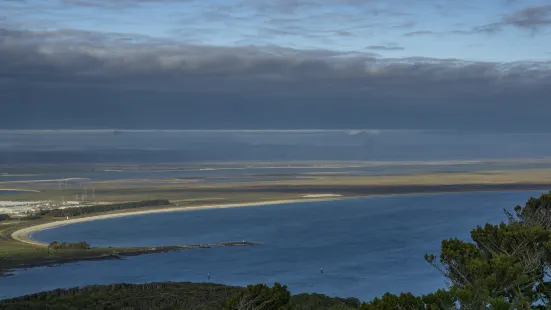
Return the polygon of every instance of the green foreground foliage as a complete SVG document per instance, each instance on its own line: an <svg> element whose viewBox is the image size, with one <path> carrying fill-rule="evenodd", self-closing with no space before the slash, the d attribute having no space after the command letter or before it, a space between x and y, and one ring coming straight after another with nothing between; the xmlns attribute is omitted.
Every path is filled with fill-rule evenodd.
<svg viewBox="0 0 551 310"><path fill-rule="evenodd" d="M410 294L393 295L389 294L362 305L361 309L492 309L500 310L513 309L551 309L551 193L529 200L524 207L516 206L513 213L504 210L508 220L497 225L486 224L475 228L471 232L472 243L453 238L442 241L441 253L437 255L429 254L425 255L425 259L445 276L447 283L447 290L441 290L426 296L417 297Z"/></svg>
<svg viewBox="0 0 551 310"><path fill-rule="evenodd" d="M331 298L324 295L312 294L303 294L291 296L285 287L276 283L272 288L264 285L256 285L245 288L206 283L169 283L127 284L99 285L68 289L61 289L24 296L8 300L0 301L0 309L12 310L21 309L67 310L94 309L196 309L200 310L241 309L296 309L300 310L349 309L357 308L360 302L356 299ZM252 301L249 308L240 308L239 305L243 298L248 301Z"/></svg>
<svg viewBox="0 0 551 310"><path fill-rule="evenodd" d="M0 302L0 309L119 309L125 307L129 309L225 309L230 310L253 309L279 310L298 309L334 309L388 310L403 309L411 310L436 309L471 309L475 310L486 309L504 310L513 309L551 309L551 192L538 198L532 198L523 206L516 206L513 213L504 210L508 220L497 225L487 224L477 227L471 231L472 243L454 238L443 240L440 255L425 254L426 261L442 273L446 277L447 289L423 296L415 296L410 293L396 295L388 293L369 302L360 303L357 299L330 298L324 295L306 294L291 296L286 287L277 283L271 287L261 284L240 288L209 284L176 283L133 285L126 284L88 287L79 289L59 290L31 295Z"/></svg>

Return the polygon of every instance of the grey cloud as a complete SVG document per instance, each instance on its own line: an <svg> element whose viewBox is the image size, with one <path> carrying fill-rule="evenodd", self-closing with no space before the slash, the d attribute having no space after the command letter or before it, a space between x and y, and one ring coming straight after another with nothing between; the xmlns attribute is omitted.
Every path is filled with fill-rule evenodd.
<svg viewBox="0 0 551 310"><path fill-rule="evenodd" d="M366 1L362 0L274 0L241 0L238 7L251 7L263 12L271 12L289 14L294 14L298 12L298 10L308 8L317 8L330 5L348 6L361 11L366 14L375 15L404 16L409 15L399 11L374 7L373 5L379 3L385 3L381 0L370 0ZM397 7L405 1L402 0L395 0L395 7Z"/></svg>
<svg viewBox="0 0 551 310"><path fill-rule="evenodd" d="M428 30L424 30L409 32L404 34L405 37L428 35L438 35L455 34L460 35L483 34L491 35L499 33L503 31L505 27L510 26L532 30L533 35L537 29L551 25L551 5L542 5L544 6L529 7L503 16L499 21L483 25L475 26L466 30L456 30L445 32L437 32Z"/></svg>
<svg viewBox="0 0 551 310"><path fill-rule="evenodd" d="M502 31L502 24L500 23L493 23L491 24L490 24L479 26L474 27L471 31L471 33L477 33L494 34Z"/></svg>
<svg viewBox="0 0 551 310"><path fill-rule="evenodd" d="M494 34L503 31L505 26L511 26L519 28L528 29L532 30L532 33L535 34L535 31L542 27L551 26L551 5L530 7L516 11L502 17L500 21L485 25L475 27L468 33L481 33Z"/></svg>
<svg viewBox="0 0 551 310"><path fill-rule="evenodd" d="M489 24L480 26L476 26L466 30L455 30L438 32L434 31L417 31L405 33L403 36L408 37L419 36L432 35L436 36L455 35L469 35L478 34L493 35L503 31L503 23L493 23Z"/></svg>
<svg viewBox="0 0 551 310"><path fill-rule="evenodd" d="M405 48L404 47L396 46L391 46L375 45L371 45L373 46L368 46L365 48L370 50L389 51L398 51L405 50Z"/></svg>
<svg viewBox="0 0 551 310"><path fill-rule="evenodd" d="M403 34L403 36L408 37L417 36L430 35L437 34L436 32L427 30L419 30L421 31L416 31L410 32Z"/></svg>
<svg viewBox="0 0 551 310"><path fill-rule="evenodd" d="M279 0L275 1L255 0L242 0L230 5L216 5L217 7L229 9L233 8L238 9L245 7L252 7L264 12L294 13L297 9L307 7L317 6L327 1L335 3L353 5L358 5L362 3L359 1L335 0ZM70 5L90 7L116 8L126 6L132 6L150 3L175 2L201 2L197 0L122 0L118 1L104 0L62 0L65 4Z"/></svg>
<svg viewBox="0 0 551 310"><path fill-rule="evenodd" d="M326 50L300 50L275 46L255 47L225 47L190 45L158 40L149 42L146 37L134 38L117 34L104 34L66 29L68 30L38 32L5 30L0 38L0 50L3 59L10 59L0 70L4 77L16 74L20 76L40 71L42 75L57 74L59 78L65 78L69 85L73 78L102 78L108 80L134 81L156 79L163 76L177 86L180 80L195 79L213 79L228 78L228 84L239 83L249 79L259 83L276 81L285 82L328 80L354 79L369 84L387 83L387 78L392 78L398 83L416 83L410 80L435 82L456 81L477 83L481 82L499 85L506 81L537 84L549 77L549 63L518 63L508 64L486 63L470 63L459 60L442 60L426 58L388 59L373 58L369 53L349 53ZM394 47L371 46L373 50ZM514 72L526 72L519 76ZM449 84L451 91L455 85ZM209 85L203 85L207 90Z"/></svg>
<svg viewBox="0 0 551 310"><path fill-rule="evenodd" d="M9 113L1 113L0 126L17 125L13 120L24 118L25 111L36 111L36 120L47 122L45 104L61 111L74 111L77 120L97 125L107 119L115 118L110 111L123 110L139 118L136 111L145 115L158 115L159 124L163 123L163 116L175 126L185 121L196 126L234 126L256 127L267 124L283 126L330 127L348 127L353 122L362 129L375 124L390 126L451 126L455 117L466 118L452 126L494 125L508 117L517 117L521 110L538 110L540 115L551 113L547 100L551 95L551 62L524 62L508 63L468 62L456 59L406 58L380 58L368 53L350 53L327 50L303 50L273 46L222 47L195 45L121 34L108 34L71 30L33 32L4 29L0 37L0 97ZM79 115L79 109L89 110L91 120ZM414 119L396 118L396 111L401 111ZM63 123L71 118L64 114ZM284 115L294 120L289 124ZM550 127L546 121L540 125ZM159 108L165 104L171 108ZM521 124L535 125L527 121Z"/></svg>
<svg viewBox="0 0 551 310"><path fill-rule="evenodd" d="M273 12L289 14L294 14L298 9L306 7L311 7L320 4L319 0L288 0L268 1L248 0L244 0L240 3L239 7L247 6L248 7L252 7L261 12Z"/></svg>
<svg viewBox="0 0 551 310"><path fill-rule="evenodd" d="M59 0L62 4L46 1L40 5L43 9L42 16L53 16L62 13L76 20L80 18L67 10L75 6L89 7L110 10L122 10L149 3L189 3L194 2L201 7L200 11L194 10L179 12L179 16L174 15L174 19L179 21L170 32L182 39L197 43L209 43L207 32L214 37L230 27L234 28L241 37L234 42L251 42L255 39L266 42L261 36L268 40L272 36L285 36L289 35L315 40L319 43L332 44L331 38L351 36L365 36L375 29L402 28L412 27L413 22L404 22L399 18L391 20L377 17L365 18L375 12L398 16L396 12L376 9L381 0L363 1L331 0L238 0L231 3L207 3L196 0L122 0L118 1L102 0ZM355 9L349 12L321 12L316 9L328 5L338 5L349 5ZM16 8L22 11L22 16L29 16L37 10L37 4L30 4ZM12 18L7 24L36 22L36 18ZM322 23L318 23L319 20L330 20L337 25L342 24L346 27L331 28ZM87 18L93 18L97 24L104 22L101 14L88 14ZM23 24L23 29L38 28L32 25ZM66 27L67 23L61 22L56 28ZM264 29L257 29L260 24L269 25ZM259 31L251 35L250 29ZM52 28L44 25L47 30ZM302 7L308 9L299 11ZM13 6L10 11L16 10Z"/></svg>
<svg viewBox="0 0 551 310"><path fill-rule="evenodd" d="M121 5L119 1L119 4L111 2L102 1L78 0L63 0L64 4L69 5L81 6L88 7L111 7L115 6L117 7Z"/></svg>
<svg viewBox="0 0 551 310"><path fill-rule="evenodd" d="M391 28L399 29L402 28L411 28L417 24L417 22L413 21L408 21L395 25L391 26Z"/></svg>
<svg viewBox="0 0 551 310"><path fill-rule="evenodd" d="M196 0L120 0L116 1L106 0L61 0L65 5L69 5L89 7L115 8L123 8L129 6L133 6L137 5L150 3L169 2L191 2Z"/></svg>
<svg viewBox="0 0 551 310"><path fill-rule="evenodd" d="M355 35L351 32L343 30L339 30L334 33L338 36L347 37Z"/></svg>
<svg viewBox="0 0 551 310"><path fill-rule="evenodd" d="M508 25L512 25L517 27L526 28L531 28L548 25L551 25L551 5L543 5L545 6L532 7L521 10L518 11L506 16L502 19L502 23Z"/></svg>

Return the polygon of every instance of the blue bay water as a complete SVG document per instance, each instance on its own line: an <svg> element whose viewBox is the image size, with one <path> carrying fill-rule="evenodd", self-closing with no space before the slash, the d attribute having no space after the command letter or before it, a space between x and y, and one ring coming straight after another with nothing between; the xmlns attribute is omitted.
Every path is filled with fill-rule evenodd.
<svg viewBox="0 0 551 310"><path fill-rule="evenodd" d="M0 195L11 195L16 194L23 193L26 191L10 190L0 190Z"/></svg>
<svg viewBox="0 0 551 310"><path fill-rule="evenodd" d="M468 239L470 230L477 225L487 222L497 223L505 219L502 210L523 203L531 196L539 196L543 191L526 192L489 192L381 197L334 201L223 209L202 210L133 216L70 225L34 233L32 238L42 241L87 241L96 246L152 246L248 240L262 243L255 247L213 248L131 257L116 261L77 262L54 267L43 267L15 271L13 276L0 279L0 299L62 287L125 282L138 283L157 281L174 281L213 282L234 285L279 282L288 285L293 293L314 292L343 297L357 297L365 301L388 292L396 293L410 291L416 294L428 293L445 286L444 279L422 259L425 253L437 253L442 239L453 237Z"/></svg>

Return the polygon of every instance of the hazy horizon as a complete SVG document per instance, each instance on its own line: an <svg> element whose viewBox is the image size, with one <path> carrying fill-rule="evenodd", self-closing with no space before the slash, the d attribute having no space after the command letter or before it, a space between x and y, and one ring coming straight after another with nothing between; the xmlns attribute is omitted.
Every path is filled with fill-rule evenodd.
<svg viewBox="0 0 551 310"><path fill-rule="evenodd" d="M551 133L485 133L460 131L400 130L197 130L132 130L100 129L98 130L0 130L0 158L3 163L12 164L31 162L96 162L131 161L160 162L272 160L282 161L295 160L327 160L344 161L353 160L376 161L411 161L502 159L545 158L551 154L551 145L542 142L551 139Z"/></svg>

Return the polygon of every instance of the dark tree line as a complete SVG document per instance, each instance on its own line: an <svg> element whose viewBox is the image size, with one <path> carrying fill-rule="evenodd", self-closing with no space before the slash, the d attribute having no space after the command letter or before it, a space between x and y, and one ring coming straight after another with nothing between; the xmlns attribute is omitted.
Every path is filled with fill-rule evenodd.
<svg viewBox="0 0 551 310"><path fill-rule="evenodd" d="M57 217L71 217L95 213L114 211L128 209L141 208L148 207L161 206L170 204L169 200L163 199L157 200L152 200L132 202L113 204L105 205L99 205L80 207L72 207L63 209L43 210L40 215L51 215Z"/></svg>
<svg viewBox="0 0 551 310"><path fill-rule="evenodd" d="M0 214L0 221L9 220L10 218L11 217L7 214Z"/></svg>
<svg viewBox="0 0 551 310"><path fill-rule="evenodd" d="M260 309L264 310L273 309L320 310L357 308L360 303L357 299L334 298L319 294L302 294L291 296L286 287L276 283L272 288L265 285L253 285L246 288L207 283L169 282L164 283L96 285L67 289L58 289L6 300L0 301L0 309L45 309L50 310L79 309L202 309L206 310L235 309L243 299L250 301L251 309Z"/></svg>
<svg viewBox="0 0 551 310"><path fill-rule="evenodd" d="M26 215L28 216L21 217L20 220L35 220L43 218L40 216L42 215Z"/></svg>
<svg viewBox="0 0 551 310"><path fill-rule="evenodd" d="M90 245L86 242L69 243L63 242L59 243L56 241L54 241L49 244L49 248L54 249L90 249Z"/></svg>

